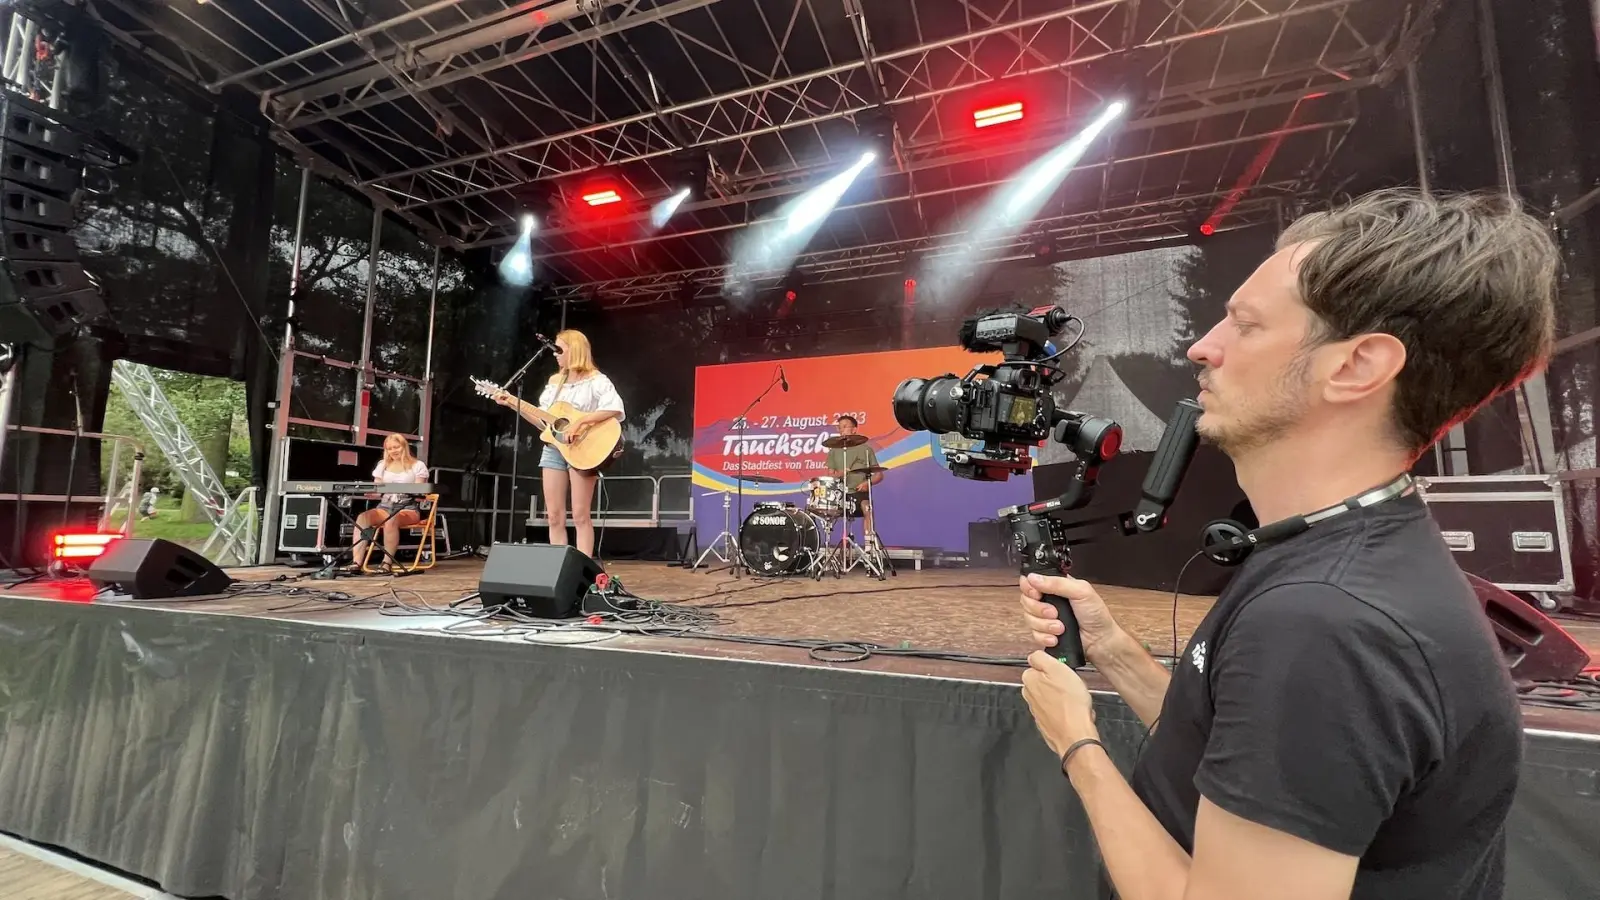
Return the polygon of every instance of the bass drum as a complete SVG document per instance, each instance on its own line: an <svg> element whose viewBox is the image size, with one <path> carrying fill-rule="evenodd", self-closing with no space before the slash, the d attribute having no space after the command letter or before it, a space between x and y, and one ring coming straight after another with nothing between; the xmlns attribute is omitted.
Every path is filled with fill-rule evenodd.
<svg viewBox="0 0 1600 900"><path fill-rule="evenodd" d="M758 508L745 519L740 528L739 545L746 564L754 573L775 576L805 574L814 565L822 549L822 532L815 517L802 510L793 508Z"/></svg>

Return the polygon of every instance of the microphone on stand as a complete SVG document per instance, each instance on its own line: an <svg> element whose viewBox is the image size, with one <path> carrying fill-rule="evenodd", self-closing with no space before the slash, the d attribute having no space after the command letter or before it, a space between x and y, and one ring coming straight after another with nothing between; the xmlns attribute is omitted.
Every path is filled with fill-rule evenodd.
<svg viewBox="0 0 1600 900"><path fill-rule="evenodd" d="M778 373L781 387L784 392L788 392L790 388L784 373L783 367L780 365L778 368Z"/></svg>

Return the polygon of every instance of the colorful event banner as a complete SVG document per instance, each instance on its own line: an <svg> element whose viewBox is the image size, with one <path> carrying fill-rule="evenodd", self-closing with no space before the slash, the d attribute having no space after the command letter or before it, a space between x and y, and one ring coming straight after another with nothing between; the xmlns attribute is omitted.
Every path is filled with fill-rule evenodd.
<svg viewBox="0 0 1600 900"><path fill-rule="evenodd" d="M841 413L854 416L887 473L873 491L878 532L886 547L934 548L966 554L969 522L994 518L999 508L1032 501L1032 476L1026 475L1001 483L983 483L954 477L944 465L939 436L902 429L893 418L892 397L897 384L911 377L931 378L948 373L964 375L976 364L1000 362L1000 354L973 354L954 347L705 366L696 368L693 467L695 521L702 549L724 528L723 491L734 491L740 466L740 436L734 420L774 377L782 365L790 390L775 387L749 412L743 433L743 473L777 479L777 483L743 483L743 511L734 497L727 517L733 534L759 501L781 501L804 507L810 479L826 473L824 441L838 433L834 423Z"/></svg>

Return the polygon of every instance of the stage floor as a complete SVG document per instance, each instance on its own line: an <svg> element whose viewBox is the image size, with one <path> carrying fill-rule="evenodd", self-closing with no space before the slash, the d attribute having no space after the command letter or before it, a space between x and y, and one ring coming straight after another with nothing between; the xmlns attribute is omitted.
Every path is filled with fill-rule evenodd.
<svg viewBox="0 0 1600 900"><path fill-rule="evenodd" d="M486 619L472 595L483 563L461 558L423 576L316 580L282 567L233 570L237 582L224 596L163 601L98 600L88 581L22 584L0 598L0 831L68 851L183 896L341 900L351 897L633 896L861 900L942 897L1098 896L1099 860L1085 815L1036 731L1017 687L1025 651L1013 574L999 570L910 570L882 583L859 573L840 579L767 581L631 561L607 567L633 594L667 605L601 625ZM1582 897L1600 882L1600 802L1587 787L1600 769L1600 713L1524 703L1526 742L1507 865L1508 897ZM1118 617L1159 655L1172 652L1172 595L1102 586ZM1142 723L1089 672L1101 735L1118 766L1131 766L1147 738ZM1178 597L1176 635L1181 646L1213 600ZM1600 627L1566 623L1591 649L1600 644Z"/></svg>
<svg viewBox="0 0 1600 900"><path fill-rule="evenodd" d="M729 572L692 571L659 562L616 561L606 566L611 575L638 597L688 607L715 617L710 625L674 635L609 634L593 631L541 630L470 620L479 609L476 601L449 608L476 588L483 561L471 558L442 561L436 569L405 577L310 578L307 570L276 566L230 569L229 574L244 584L261 585L261 593L239 586L229 595L136 605L196 614L242 616L457 637L592 645L598 648L820 666L846 666L867 671L1008 683L1019 681L1021 659L1029 651L1016 608L1016 579L1002 569L905 570L881 583L860 571L821 580L735 577ZM1102 584L1099 588L1121 622L1157 656L1170 656L1186 642L1216 598L1173 594ZM1600 734L1600 712L1558 709L1525 705L1525 721L1530 728ZM25 584L8 592L13 596L88 602L95 592L85 580ZM1561 623L1596 659L1600 659L1600 622L1566 618ZM862 659L851 643L868 643L883 648ZM1085 677L1092 689L1107 690L1110 686L1092 672ZM808 648L822 641L842 645L825 651ZM761 644L727 639L734 637L762 638Z"/></svg>

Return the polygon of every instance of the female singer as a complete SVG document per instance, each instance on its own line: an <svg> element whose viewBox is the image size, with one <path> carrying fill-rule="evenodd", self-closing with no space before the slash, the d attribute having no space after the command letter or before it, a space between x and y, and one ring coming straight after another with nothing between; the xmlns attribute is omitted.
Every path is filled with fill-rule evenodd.
<svg viewBox="0 0 1600 900"><path fill-rule="evenodd" d="M577 441L593 426L609 419L625 419L624 405L611 380L594 366L590 343L586 336L575 330L564 330L556 335L554 353L560 369L548 381L539 398L538 407L547 408L561 400L586 414L568 428L568 440ZM556 448L547 444L541 454L542 483L549 524L549 544L566 545L566 518L569 497L578 550L590 558L594 554L595 538L591 512L598 475L597 470L573 470ZM496 403L516 409L518 400L506 391L494 397Z"/></svg>
<svg viewBox="0 0 1600 900"><path fill-rule="evenodd" d="M420 498L415 495L399 494L384 494L378 507L358 515L352 558L352 568L359 569L366 561L367 546L375 529L382 526L384 534L384 545L388 553L383 562L383 568L389 568L397 552L401 530L415 525L421 521ZM383 440L384 457L372 473L375 482L391 484L428 482L429 472L425 464L413 455L408 440L400 434L390 434Z"/></svg>

